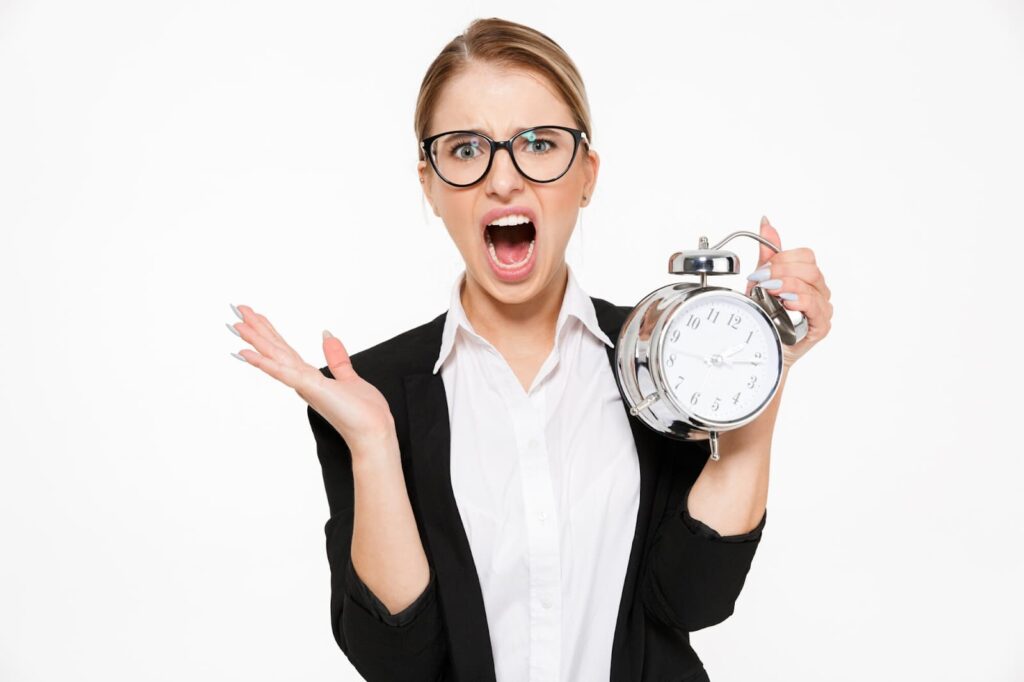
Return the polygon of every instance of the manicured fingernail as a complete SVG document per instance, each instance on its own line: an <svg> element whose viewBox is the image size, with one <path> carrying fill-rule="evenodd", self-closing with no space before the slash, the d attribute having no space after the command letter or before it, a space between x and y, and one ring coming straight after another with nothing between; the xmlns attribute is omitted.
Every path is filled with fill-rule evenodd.
<svg viewBox="0 0 1024 682"><path fill-rule="evenodd" d="M751 273L747 278L748 280L756 282L762 282L770 277L770 265L765 265Z"/></svg>
<svg viewBox="0 0 1024 682"><path fill-rule="evenodd" d="M229 303L233 312L239 319L244 321L244 317L243 316L235 306L233 303Z"/></svg>
<svg viewBox="0 0 1024 682"><path fill-rule="evenodd" d="M244 362L248 362L247 361L244 357L237 353L232 352L231 355L240 360Z"/></svg>
<svg viewBox="0 0 1024 682"><path fill-rule="evenodd" d="M231 332L237 336L241 337L240 333L238 331L233 325L226 323L225 323L227 327Z"/></svg>
<svg viewBox="0 0 1024 682"><path fill-rule="evenodd" d="M756 285L765 289L777 289L781 287L782 283L781 279L772 279L765 281L761 282Z"/></svg>
<svg viewBox="0 0 1024 682"><path fill-rule="evenodd" d="M789 292L783 292L779 294L779 298L790 301L794 301L798 300L797 294Z"/></svg>
<svg viewBox="0 0 1024 682"><path fill-rule="evenodd" d="M328 338L333 338L333 334L326 329L324 329L322 334L324 341Z"/></svg>

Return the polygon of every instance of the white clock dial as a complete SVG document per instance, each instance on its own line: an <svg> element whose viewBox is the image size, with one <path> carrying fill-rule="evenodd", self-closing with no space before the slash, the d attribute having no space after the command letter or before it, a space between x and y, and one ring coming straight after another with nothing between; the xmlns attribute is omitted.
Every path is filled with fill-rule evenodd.
<svg viewBox="0 0 1024 682"><path fill-rule="evenodd" d="M708 292L697 296L677 308L664 333L661 360L664 379L679 405L701 419L717 422L739 421L758 410L768 399L776 384L779 374L779 349L769 321L749 304L735 297Z"/></svg>

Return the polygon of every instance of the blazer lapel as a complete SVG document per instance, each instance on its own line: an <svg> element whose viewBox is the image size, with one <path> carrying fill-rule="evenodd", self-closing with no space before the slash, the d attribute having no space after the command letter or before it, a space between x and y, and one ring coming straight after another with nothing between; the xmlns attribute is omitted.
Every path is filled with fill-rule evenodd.
<svg viewBox="0 0 1024 682"><path fill-rule="evenodd" d="M653 514L662 458L657 455L662 442L657 434L642 423L638 417L630 415L628 406L623 399L622 405L633 435L638 455L640 474L640 496L634 537L628 562L612 644L611 680L641 680L644 648L644 611L640 600L639 581L646 565L646 549L649 545ZM591 297L594 303L599 325L617 347L621 328L630 309L616 306L602 299ZM606 348L611 369L615 374L616 348Z"/></svg>
<svg viewBox="0 0 1024 682"><path fill-rule="evenodd" d="M426 541L435 571L439 598L445 621L452 665L457 680L495 682L495 670L482 592L468 539L459 514L451 483L450 470L450 423L445 388L441 374L432 374L432 367L439 353L445 313L428 325L429 337L409 352L424 354L416 362L423 370L404 375L404 382L409 420L409 443L416 490L415 498Z"/></svg>

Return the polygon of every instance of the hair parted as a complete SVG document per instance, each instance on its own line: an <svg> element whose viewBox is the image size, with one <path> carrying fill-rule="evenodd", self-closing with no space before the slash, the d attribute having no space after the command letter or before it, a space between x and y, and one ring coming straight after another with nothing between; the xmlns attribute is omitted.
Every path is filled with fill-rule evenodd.
<svg viewBox="0 0 1024 682"><path fill-rule="evenodd" d="M414 117L414 128L418 140L428 136L428 131L441 91L446 83L476 61L507 67L521 68L545 77L566 102L575 119L576 126L586 132L588 140L592 140L590 110L583 81L573 61L559 45L546 35L530 27L503 19L494 17L475 19L463 32L448 43L429 66L422 81ZM419 159L424 160L424 151L419 148Z"/></svg>

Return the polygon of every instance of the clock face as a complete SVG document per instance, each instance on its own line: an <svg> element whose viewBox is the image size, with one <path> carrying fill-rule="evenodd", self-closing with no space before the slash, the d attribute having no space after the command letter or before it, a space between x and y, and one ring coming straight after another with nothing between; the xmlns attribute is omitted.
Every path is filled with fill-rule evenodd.
<svg viewBox="0 0 1024 682"><path fill-rule="evenodd" d="M778 380L780 362L779 349L771 322L754 305L737 297L711 292L695 296L677 308L663 333L661 363L664 380L679 405L702 420L717 422L739 421L759 409L768 399Z"/></svg>

